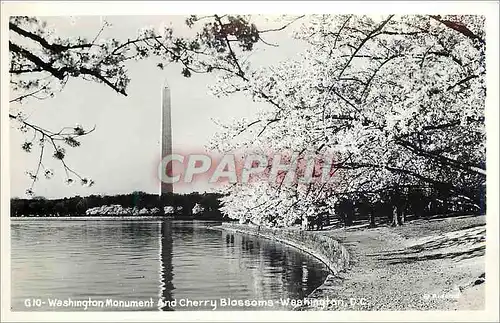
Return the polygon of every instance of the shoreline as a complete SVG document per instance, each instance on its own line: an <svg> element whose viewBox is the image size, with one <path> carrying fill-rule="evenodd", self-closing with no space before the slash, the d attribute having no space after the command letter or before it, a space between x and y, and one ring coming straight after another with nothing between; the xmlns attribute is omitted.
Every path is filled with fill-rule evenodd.
<svg viewBox="0 0 500 323"><path fill-rule="evenodd" d="M291 246L301 251L311 255L326 265L330 272L329 276L337 274L347 269L349 265L349 254L346 248L336 240L328 237L315 234L313 231L289 230L285 230L268 228L255 226L243 225L232 223L222 223L222 225L215 227L223 230L236 232L244 234L249 234L255 236L277 241L284 244ZM321 247L321 245L329 245L326 247Z"/></svg>
<svg viewBox="0 0 500 323"><path fill-rule="evenodd" d="M373 311L390 310L480 310L485 308L485 241L486 225L485 216L472 216L468 217L411 221L400 227L381 226L374 228L334 228L321 231L307 231L301 234L297 231L288 229L282 230L224 223L216 228L256 236L277 241L294 247L315 257L327 265L331 272L322 284L309 294L307 298L319 300L331 300L327 305L317 306L299 306L293 310L369 310ZM330 252L320 245L311 246L310 241L320 241L325 238L336 241L331 246L343 251L339 253L332 249ZM348 263L330 257L341 256L345 252ZM296 240L306 237L305 241Z"/></svg>
<svg viewBox="0 0 500 323"><path fill-rule="evenodd" d="M48 217L10 217L10 221L25 221L34 220L38 221L47 220L51 221L54 220L78 220L83 221L106 220L165 220L195 220L217 222L222 222L225 220L217 219L204 218L197 216L162 216L164 215L156 216L122 216L118 215L116 216L111 215L107 216L70 216Z"/></svg>
<svg viewBox="0 0 500 323"><path fill-rule="evenodd" d="M305 237L322 237L312 231L290 230L285 230L266 228L255 226L245 225L230 223L224 223L220 226L210 227L213 229L235 232L243 234L247 234L265 239L277 241L283 244L293 247L301 252L306 253L314 257L325 265L328 269L329 273L324 282L305 297L307 299L318 299L318 297L314 297L315 292L320 289L331 280L335 278L339 273L348 270L350 263L350 255L346 248L336 240L323 236L329 240L318 242L330 242L328 249L314 247L315 243L312 243L311 240L301 240ZM301 310L303 306L298 306L292 310ZM329 258L333 255L335 259ZM290 235L295 238L290 239Z"/></svg>

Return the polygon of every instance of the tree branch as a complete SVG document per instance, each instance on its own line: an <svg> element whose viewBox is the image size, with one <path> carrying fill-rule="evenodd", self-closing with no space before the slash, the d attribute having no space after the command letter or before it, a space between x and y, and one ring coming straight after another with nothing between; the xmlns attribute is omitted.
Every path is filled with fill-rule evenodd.
<svg viewBox="0 0 500 323"><path fill-rule="evenodd" d="M258 33L262 33L271 32L281 31L285 29L292 24L298 20L303 18L306 15L302 15L295 18L295 19L291 21L279 28L273 29L262 30L258 30Z"/></svg>
<svg viewBox="0 0 500 323"><path fill-rule="evenodd" d="M54 68L50 63L44 61L40 58L29 51L15 44L11 41L9 41L9 50L19 54L26 58L37 66L50 73L55 77L60 80L64 79L65 74L62 70Z"/></svg>
<svg viewBox="0 0 500 323"><path fill-rule="evenodd" d="M89 48L96 45L90 44L81 44L68 46L57 44L51 44L42 37L31 32L27 31L23 29L17 25L9 21L9 29L19 34L20 35L39 43L41 46L54 52L60 52L65 51L71 49L85 48Z"/></svg>
<svg viewBox="0 0 500 323"><path fill-rule="evenodd" d="M473 164L459 161L451 159L442 155L427 151L410 142L400 139L396 139L395 143L407 149L420 156L425 157L438 162L442 165L465 171L472 174L479 175L485 178L486 174L486 170L478 165Z"/></svg>
<svg viewBox="0 0 500 323"><path fill-rule="evenodd" d="M339 74L338 78L340 78L344 72L350 64L354 57L364 45L367 41L376 36L378 32L382 30L383 28L389 21L395 15L391 15L387 18L366 36L357 47Z"/></svg>

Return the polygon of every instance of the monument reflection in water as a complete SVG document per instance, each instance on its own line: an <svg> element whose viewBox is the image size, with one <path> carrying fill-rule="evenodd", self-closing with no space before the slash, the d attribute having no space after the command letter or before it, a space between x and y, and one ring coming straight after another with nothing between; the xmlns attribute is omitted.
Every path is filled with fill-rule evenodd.
<svg viewBox="0 0 500 323"><path fill-rule="evenodd" d="M173 238L172 221L162 221L160 225L160 247L161 279L160 297L163 303L169 304L173 300L172 291L174 290L173 281L173 266L172 262L173 256ZM160 304L160 309L164 311L169 311L174 310L169 306L161 306Z"/></svg>

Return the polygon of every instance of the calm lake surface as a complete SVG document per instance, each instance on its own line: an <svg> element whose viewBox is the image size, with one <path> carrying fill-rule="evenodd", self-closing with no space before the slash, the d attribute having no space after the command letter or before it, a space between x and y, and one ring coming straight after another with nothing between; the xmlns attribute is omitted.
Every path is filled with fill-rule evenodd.
<svg viewBox="0 0 500 323"><path fill-rule="evenodd" d="M302 253L291 247L271 241L246 235L214 230L206 227L217 223L196 221L175 221L135 220L131 221L103 220L21 220L11 219L11 283L12 311L83 311L86 303L88 311L130 310L212 310L214 303L218 310L284 310L290 308L282 304L281 299L303 299L323 282L328 274L326 266L313 257ZM146 302L139 306L126 301L150 301L152 305ZM266 304L256 304L257 300L265 300ZM194 300L208 302L195 305Z"/></svg>

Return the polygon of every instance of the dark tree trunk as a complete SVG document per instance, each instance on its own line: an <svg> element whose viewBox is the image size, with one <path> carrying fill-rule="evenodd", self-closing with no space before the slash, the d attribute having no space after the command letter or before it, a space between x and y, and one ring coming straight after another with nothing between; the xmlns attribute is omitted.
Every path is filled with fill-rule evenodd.
<svg viewBox="0 0 500 323"><path fill-rule="evenodd" d="M376 227L375 216L375 211L372 209L370 212L370 227L372 228Z"/></svg>
<svg viewBox="0 0 500 323"><path fill-rule="evenodd" d="M397 219L398 225L403 225L405 221L405 217L403 208L401 207L397 207Z"/></svg>

